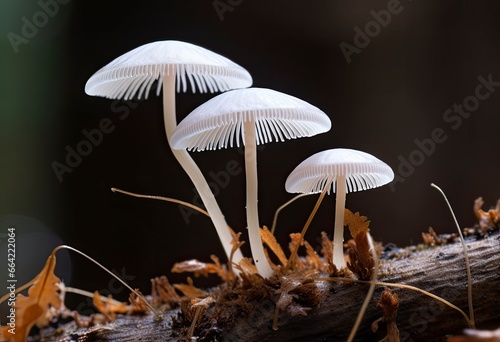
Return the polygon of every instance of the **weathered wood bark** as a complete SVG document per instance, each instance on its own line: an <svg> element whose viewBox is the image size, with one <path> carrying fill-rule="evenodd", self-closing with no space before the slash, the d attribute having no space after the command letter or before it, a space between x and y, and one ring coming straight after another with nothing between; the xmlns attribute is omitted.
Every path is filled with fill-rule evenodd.
<svg viewBox="0 0 500 342"><path fill-rule="evenodd" d="M309 311L307 316L291 317L285 313L279 314L279 329L275 332L271 327L275 306L270 301L264 302L250 314L235 317L234 327L225 327L221 334L221 340L228 341L346 341L369 285L340 283L325 283L321 285L329 294L321 305ZM456 243L412 253L407 257L398 259L384 260L381 265L380 281L413 285L444 298L468 313L467 300L467 282L464 258L461 244ZM448 335L459 335L468 324L462 315L445 305L420 293L403 289L392 289L399 297L399 306L397 324L400 331L401 341L445 341ZM473 298L476 320L476 328L481 329L495 329L500 327L500 236L497 235L483 240L467 242L471 264L473 283ZM165 315L164 321L156 322L151 316L143 317L123 316L113 323L90 330L72 329L71 324L65 327L66 340L91 341L170 341L181 340L182 336L171 328L172 317L178 314L177 309ZM384 337L383 330L376 334L371 331L370 324L382 315L373 302L368 309L356 337L356 341L378 341ZM379 298L382 288L378 287L374 297Z"/></svg>

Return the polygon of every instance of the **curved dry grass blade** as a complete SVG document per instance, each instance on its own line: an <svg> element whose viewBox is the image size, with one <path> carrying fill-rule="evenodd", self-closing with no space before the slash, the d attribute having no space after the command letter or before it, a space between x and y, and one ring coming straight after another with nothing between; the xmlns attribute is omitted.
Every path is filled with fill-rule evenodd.
<svg viewBox="0 0 500 342"><path fill-rule="evenodd" d="M154 314L158 320L162 320L163 318L161 314L148 302L144 296L136 291L120 278L110 271L105 267L94 259L82 252L77 249L70 246L65 245L61 245L52 250L52 255L55 255L56 252L61 249L67 249L75 252L83 256L98 266L103 270L119 281L119 282L132 292L145 303L148 307Z"/></svg>
<svg viewBox="0 0 500 342"><path fill-rule="evenodd" d="M405 289L414 291L419 292L429 297L437 300L457 311L464 317L467 323L471 328L471 322L469 318L465 312L455 305L448 301L440 297L429 292L414 286L402 284L395 283L391 283L375 281L366 281L349 278L337 277L326 277L322 278L315 278L314 281L336 281L349 282L369 284L373 284L381 286L393 287Z"/></svg>
<svg viewBox="0 0 500 342"><path fill-rule="evenodd" d="M284 208L292 203L296 200L302 197L310 195L309 193L304 193L296 196L286 202L277 209L274 215L273 221L270 232L274 235L275 230L276 228L278 217L280 213Z"/></svg>
<svg viewBox="0 0 500 342"><path fill-rule="evenodd" d="M437 189L441 193L444 198L445 202L446 202L451 213L457 228L461 243L463 248L466 266L467 275L468 283L468 298L469 316L471 324L471 328L475 328L475 323L473 306L472 299L472 285L470 265L467 250L462 232L455 215L453 210L446 196L442 190L438 186L431 182L431 186Z"/></svg>
<svg viewBox="0 0 500 342"><path fill-rule="evenodd" d="M133 197L158 200L169 202L180 204L195 210L207 216L208 217L210 217L209 213L205 210L197 206L187 202L173 198L159 196L153 195L144 195L131 192L115 188L114 187L110 190L115 193L119 193L131 196Z"/></svg>

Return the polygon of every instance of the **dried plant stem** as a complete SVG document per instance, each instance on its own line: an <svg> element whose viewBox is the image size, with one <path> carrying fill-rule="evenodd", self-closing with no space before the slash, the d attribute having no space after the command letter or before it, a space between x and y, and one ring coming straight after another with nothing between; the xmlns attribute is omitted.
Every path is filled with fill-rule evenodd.
<svg viewBox="0 0 500 342"><path fill-rule="evenodd" d="M352 342L358 330L369 304L371 301L375 288L378 277L379 266L379 262L376 250L370 233L367 233L368 245L369 243L371 253L374 261L374 267L372 271L372 280L368 292L362 305L359 311L354 325L351 331L347 341Z"/></svg>
<svg viewBox="0 0 500 342"><path fill-rule="evenodd" d="M322 278L317 278L313 281L335 281L371 284L382 286L392 287L405 289L419 292L427 296L437 300L457 311L464 317L469 327L472 328L472 323L466 313L459 308L455 305L444 299L427 291L420 289L420 288L409 285L395 283L391 283L375 281L365 281L356 279L339 277L326 277Z"/></svg>
<svg viewBox="0 0 500 342"><path fill-rule="evenodd" d="M122 190L114 187L110 190L115 193L119 193L131 196L133 197L149 199L158 200L175 203L180 204L195 210L207 216L208 217L210 217L209 213L205 210L197 206L187 202L173 198L159 196L153 195L144 195L135 193L128 191Z"/></svg>
<svg viewBox="0 0 500 342"><path fill-rule="evenodd" d="M441 193L445 200L448 206L453 218L456 225L457 229L463 249L464 253L468 282L468 299L469 315L471 328L475 328L475 322L473 306L472 299L472 286L470 265L467 250L462 232L455 215L453 210L444 192L438 186L431 182L431 186L437 189Z"/></svg>
<svg viewBox="0 0 500 342"><path fill-rule="evenodd" d="M190 339L193 337L195 328L196 328L196 325L200 317L200 314L203 308L204 307L200 306L196 309L188 334L188 339Z"/></svg>
<svg viewBox="0 0 500 342"><path fill-rule="evenodd" d="M295 258L298 252L298 250L302 242L306 232L308 229L316 213L324 198L331 183L331 180L328 180L316 203L303 228L300 237L299 242L296 247L292 252L284 269L288 269L291 265L291 261Z"/></svg>
<svg viewBox="0 0 500 342"><path fill-rule="evenodd" d="M123 285L132 292L145 303L148 307L154 314L158 320L162 320L162 316L146 299L143 295L136 291L131 287L124 281L109 270L97 261L86 254L73 247L65 245L58 246L52 251L51 256L55 256L55 255L58 250L65 249L73 251L83 256L98 266L106 272L116 279Z"/></svg>
<svg viewBox="0 0 500 342"><path fill-rule="evenodd" d="M304 194L300 194L294 197L282 205L276 210L273 220L272 226L270 231L274 236L275 228L276 230L277 220L279 215L282 210L286 207L292 203L296 200L302 197L310 195L311 194L305 193Z"/></svg>

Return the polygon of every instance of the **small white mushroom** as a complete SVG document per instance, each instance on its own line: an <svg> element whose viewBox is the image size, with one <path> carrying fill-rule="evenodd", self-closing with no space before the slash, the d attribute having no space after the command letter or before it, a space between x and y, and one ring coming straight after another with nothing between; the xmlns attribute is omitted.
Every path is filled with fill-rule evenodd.
<svg viewBox="0 0 500 342"><path fill-rule="evenodd" d="M197 151L210 150L231 147L235 145L239 147L241 138L245 148L245 159L247 190L247 220L250 245L253 259L260 275L266 278L270 277L273 273L264 253L260 232L257 201L258 183L257 178L256 145L273 141L280 141L311 136L328 131L332 125L327 115L316 107L298 98L268 89L252 88L229 91L215 97L197 108L186 117L178 126L172 135L171 142L173 148L186 149Z"/></svg>
<svg viewBox="0 0 500 342"><path fill-rule="evenodd" d="M288 192L295 193L319 193L326 189L330 192L330 187L336 194L336 204L334 234L333 262L338 269L346 266L343 253L343 241L345 198L347 192L360 191L385 185L393 180L394 174L391 168L386 164L370 154L360 151L349 149L338 148L324 151L315 154L305 160L296 167L289 176L286 181L285 187Z"/></svg>
<svg viewBox="0 0 500 342"><path fill-rule="evenodd" d="M177 84L177 92L186 92L189 83L194 94L197 88L200 93L222 91L252 86L252 79L249 73L242 67L222 56L206 49L189 43L178 41L158 41L140 46L117 58L96 72L87 82L85 88L86 94L114 99L147 98L153 83L158 79L157 96L163 86L164 125L168 142L177 124L175 101L175 88ZM186 150L172 150L174 155L194 184L213 222L225 251L229 259L232 248L231 242L232 238L224 217L203 175ZM233 256L233 261L237 262L244 257L238 249Z"/></svg>

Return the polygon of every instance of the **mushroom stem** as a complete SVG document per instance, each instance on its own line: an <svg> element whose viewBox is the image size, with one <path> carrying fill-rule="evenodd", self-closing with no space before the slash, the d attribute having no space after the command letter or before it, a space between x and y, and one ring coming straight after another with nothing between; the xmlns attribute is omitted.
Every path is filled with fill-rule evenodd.
<svg viewBox="0 0 500 342"><path fill-rule="evenodd" d="M333 263L339 270L346 266L344 256L343 250L343 246L344 218L345 202L346 194L346 176L337 175L336 180L336 203L335 220L333 242Z"/></svg>
<svg viewBox="0 0 500 342"><path fill-rule="evenodd" d="M171 148L173 154L190 178L198 192L211 218L228 259L230 260L232 249L232 236L224 217L206 180L197 165L186 150L176 150ZM175 86L176 74L173 68L167 68L163 77L163 96L164 120L166 135L170 147L170 139L174 130L177 125L176 115L175 94ZM242 251L238 249L234 253L232 261L236 264L243 259Z"/></svg>
<svg viewBox="0 0 500 342"><path fill-rule="evenodd" d="M247 202L246 205L248 232L251 251L254 262L260 275L265 278L269 278L273 273L265 254L262 241L260 234L260 229L258 213L258 185L256 147L256 134L255 121L249 118L244 124L245 163L246 181L246 188L247 192L246 197Z"/></svg>

